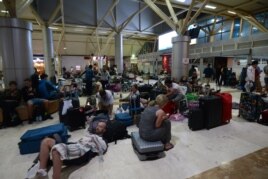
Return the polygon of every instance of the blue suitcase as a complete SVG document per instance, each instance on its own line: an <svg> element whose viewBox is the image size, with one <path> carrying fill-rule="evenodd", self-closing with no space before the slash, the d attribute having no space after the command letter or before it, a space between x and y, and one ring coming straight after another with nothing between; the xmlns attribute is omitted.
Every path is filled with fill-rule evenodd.
<svg viewBox="0 0 268 179"><path fill-rule="evenodd" d="M132 116L128 113L119 113L115 114L115 120L123 122L123 123L127 126L133 125L133 120Z"/></svg>
<svg viewBox="0 0 268 179"><path fill-rule="evenodd" d="M63 143L66 143L68 139L68 132L66 126L65 126L61 123L59 124L57 124L40 128L34 129L29 130L24 133L21 137L21 142L19 142L20 155L21 154L26 154L35 153L40 151L40 147L41 141L46 137L50 137L54 135L52 134L59 134Z"/></svg>

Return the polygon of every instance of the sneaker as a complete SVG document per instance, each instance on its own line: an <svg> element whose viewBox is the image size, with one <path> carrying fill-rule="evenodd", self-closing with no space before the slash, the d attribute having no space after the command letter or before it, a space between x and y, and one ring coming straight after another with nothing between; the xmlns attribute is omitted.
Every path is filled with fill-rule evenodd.
<svg viewBox="0 0 268 179"><path fill-rule="evenodd" d="M31 167L28 171L25 178L27 179L31 179L35 177L38 171L40 166L40 162L39 161Z"/></svg>
<svg viewBox="0 0 268 179"><path fill-rule="evenodd" d="M38 169L37 172L38 175L44 177L48 175L47 171L44 169Z"/></svg>

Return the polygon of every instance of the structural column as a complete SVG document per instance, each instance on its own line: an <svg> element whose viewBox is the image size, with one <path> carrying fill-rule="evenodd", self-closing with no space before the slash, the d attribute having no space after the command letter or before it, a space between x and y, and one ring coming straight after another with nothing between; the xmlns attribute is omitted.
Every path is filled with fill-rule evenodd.
<svg viewBox="0 0 268 179"><path fill-rule="evenodd" d="M55 75L54 55L54 51L53 38L52 30L48 28L48 27L44 25L42 29L43 37L44 55L44 57L45 71L49 78L49 79Z"/></svg>
<svg viewBox="0 0 268 179"><path fill-rule="evenodd" d="M200 73L200 79L202 83L203 81L203 76L204 66L204 62L203 58L200 58L200 69L199 67Z"/></svg>
<svg viewBox="0 0 268 179"><path fill-rule="evenodd" d="M32 24L29 22L14 18L0 18L0 38L1 36L0 45L0 56L2 56L3 66L4 82L6 86L10 81L15 81L18 83L18 87L21 88L23 85L25 78L29 78L33 71L33 65L32 42Z"/></svg>
<svg viewBox="0 0 268 179"><path fill-rule="evenodd" d="M188 71L188 63L184 63L188 60L189 62L189 47L190 37L188 36L179 36L172 38L173 47L172 48L172 60L171 75L172 79L178 81L180 80L182 76L186 75L187 77Z"/></svg>
<svg viewBox="0 0 268 179"><path fill-rule="evenodd" d="M117 65L118 73L122 73L123 71L123 37L121 33L119 33L115 35L115 64Z"/></svg>

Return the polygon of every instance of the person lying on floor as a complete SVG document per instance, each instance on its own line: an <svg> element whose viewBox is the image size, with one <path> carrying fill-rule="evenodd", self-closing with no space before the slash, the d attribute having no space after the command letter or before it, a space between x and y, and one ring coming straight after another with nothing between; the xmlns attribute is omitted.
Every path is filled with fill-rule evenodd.
<svg viewBox="0 0 268 179"><path fill-rule="evenodd" d="M45 138L41 143L39 161L40 159L40 166L37 172L37 175L42 176L47 176L47 163L51 157L53 164L53 179L60 179L62 165L66 163L72 164L72 161L76 159L76 165L78 160L84 163L88 161L92 158L98 154L101 158L106 151L108 146L102 137L103 134L106 130L106 123L100 121L97 125L95 129L95 134L87 132L81 139L74 143L67 144L61 143L57 143L55 139L51 138Z"/></svg>
<svg viewBox="0 0 268 179"><path fill-rule="evenodd" d="M171 124L169 120L168 121L169 114L166 114L161 108L167 104L168 100L167 96L162 94L157 96L155 101L156 105L150 103L148 107L142 112L140 121L139 126L139 133L141 138L147 141L162 141L165 146L165 150L168 150L174 147L172 143L170 143L171 137Z"/></svg>

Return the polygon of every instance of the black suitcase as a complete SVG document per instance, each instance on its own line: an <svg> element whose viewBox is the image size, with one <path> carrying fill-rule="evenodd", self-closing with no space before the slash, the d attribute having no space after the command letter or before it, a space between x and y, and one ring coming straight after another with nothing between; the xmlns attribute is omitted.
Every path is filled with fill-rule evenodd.
<svg viewBox="0 0 268 179"><path fill-rule="evenodd" d="M67 119L67 114L63 115L62 114L63 107L64 103L64 100L67 100L65 99L63 100L60 100L59 105L59 111L58 109L59 118L60 122L65 123L65 122ZM78 108L80 107L80 103L78 98L73 98L72 100L72 104L73 108Z"/></svg>
<svg viewBox="0 0 268 179"><path fill-rule="evenodd" d="M189 129L191 129L193 131L200 130L205 128L205 123L202 109L198 108L195 108L190 110L188 116L189 114L189 118L188 123Z"/></svg>
<svg viewBox="0 0 268 179"><path fill-rule="evenodd" d="M84 112L84 108L80 107L78 108L71 108L67 110L67 114L65 120L63 122L67 127L70 131L72 131L83 128L84 130L85 126L86 118Z"/></svg>
<svg viewBox="0 0 268 179"><path fill-rule="evenodd" d="M199 99L199 105L202 110L204 114L205 127L208 129L210 129L221 125L222 109L222 102L220 97L216 96L204 96Z"/></svg>
<svg viewBox="0 0 268 179"><path fill-rule="evenodd" d="M251 122L255 122L259 120L260 118L261 112L266 108L264 102L259 94L251 93L241 93L239 109L239 114L245 119Z"/></svg>

